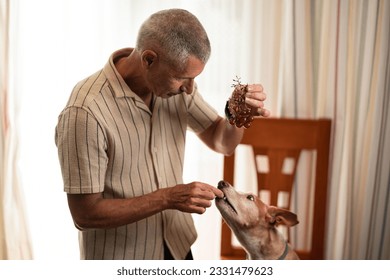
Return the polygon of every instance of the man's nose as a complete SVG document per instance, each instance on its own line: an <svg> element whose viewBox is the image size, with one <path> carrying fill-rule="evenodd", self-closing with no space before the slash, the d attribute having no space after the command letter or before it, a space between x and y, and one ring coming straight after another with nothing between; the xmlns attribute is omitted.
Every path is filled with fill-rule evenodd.
<svg viewBox="0 0 390 280"><path fill-rule="evenodd" d="M194 79L188 79L180 88L181 92L186 92L184 93L191 94L193 91L194 83Z"/></svg>

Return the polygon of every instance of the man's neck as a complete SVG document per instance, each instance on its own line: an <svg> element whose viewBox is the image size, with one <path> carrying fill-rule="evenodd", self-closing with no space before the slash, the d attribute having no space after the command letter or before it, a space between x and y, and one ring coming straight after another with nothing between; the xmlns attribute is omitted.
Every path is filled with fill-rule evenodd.
<svg viewBox="0 0 390 280"><path fill-rule="evenodd" d="M152 105L153 95L150 91L144 84L144 80L142 74L142 65L140 65L140 58L137 52L133 49L130 55L119 58L114 63L117 70L131 90L141 98L150 109L152 109Z"/></svg>

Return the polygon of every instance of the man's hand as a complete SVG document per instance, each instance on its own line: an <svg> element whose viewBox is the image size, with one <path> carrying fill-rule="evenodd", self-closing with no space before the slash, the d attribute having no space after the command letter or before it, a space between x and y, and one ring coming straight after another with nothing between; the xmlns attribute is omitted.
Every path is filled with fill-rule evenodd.
<svg viewBox="0 0 390 280"><path fill-rule="evenodd" d="M270 111L265 108L264 107L264 102L266 98L266 94L263 90L263 86L259 84L253 84L247 86L247 91L245 101L248 105L254 108L256 108L255 112L255 116L260 116L267 117L270 115Z"/></svg>
<svg viewBox="0 0 390 280"><path fill-rule="evenodd" d="M205 209L212 205L212 201L217 197L223 198L223 193L218 189L210 185L204 183L196 182L191 182L193 183L177 185L176 186L160 190L164 192L164 198L168 204L168 208L172 209L176 209L185 212L202 214L207 210Z"/></svg>
<svg viewBox="0 0 390 280"><path fill-rule="evenodd" d="M226 105L225 112L227 118L230 124L240 128L241 127L249 128L255 116L259 116L268 117L271 113L266 109L264 107L264 101L266 98L266 94L264 93L262 85L258 84L246 85L241 84L239 79L235 80L234 90Z"/></svg>

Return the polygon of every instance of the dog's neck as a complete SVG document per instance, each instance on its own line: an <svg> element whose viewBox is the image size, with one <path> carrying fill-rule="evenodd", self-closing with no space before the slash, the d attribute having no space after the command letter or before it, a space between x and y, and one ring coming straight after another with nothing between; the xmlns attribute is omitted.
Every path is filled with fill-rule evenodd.
<svg viewBox="0 0 390 280"><path fill-rule="evenodd" d="M265 232L263 228L254 235L252 233L244 237L240 241L247 253L247 259L252 260L266 259L271 260L284 260L289 252L289 247L286 241L283 237L281 233L274 228L272 228ZM248 238L248 236L256 236L258 238Z"/></svg>

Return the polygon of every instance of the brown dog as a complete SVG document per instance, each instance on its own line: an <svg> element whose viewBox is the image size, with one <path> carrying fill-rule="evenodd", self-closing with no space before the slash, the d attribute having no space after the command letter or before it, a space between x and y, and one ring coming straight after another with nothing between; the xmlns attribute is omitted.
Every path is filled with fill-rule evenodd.
<svg viewBox="0 0 390 280"><path fill-rule="evenodd" d="M245 194L237 192L230 184L224 181L219 181L218 188L224 192L224 198L216 198L216 205L225 221L232 230L247 253L247 258L251 260L259 260L264 259L268 260L295 259L299 259L297 255L281 234L276 228L277 225L283 224L289 227L296 225L298 222L296 214L284 209L278 208L274 206L269 206L262 202L257 196L250 194Z"/></svg>

